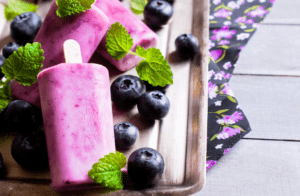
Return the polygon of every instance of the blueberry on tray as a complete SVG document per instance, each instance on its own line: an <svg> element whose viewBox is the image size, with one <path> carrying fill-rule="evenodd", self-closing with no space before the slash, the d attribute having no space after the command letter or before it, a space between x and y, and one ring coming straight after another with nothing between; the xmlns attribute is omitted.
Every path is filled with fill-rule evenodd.
<svg viewBox="0 0 300 196"><path fill-rule="evenodd" d="M146 118L154 120L159 120L166 116L169 110L170 106L170 102L166 95L159 91L147 91L141 96L138 102L138 110L140 114Z"/></svg>
<svg viewBox="0 0 300 196"><path fill-rule="evenodd" d="M161 178L162 175L164 171L165 166L163 158L161 154L155 150L150 148L140 148L132 153L129 158L128 161L128 173L129 177L134 183L135 184L140 187L147 187L155 185Z"/></svg>
<svg viewBox="0 0 300 196"><path fill-rule="evenodd" d="M25 101L21 100L15 100L8 104L8 105L5 110L4 117L5 123L8 130L12 132L23 132L23 133L27 132L31 132L37 129L40 124L41 124L42 118L41 110L33 106L29 103Z"/></svg>
<svg viewBox="0 0 300 196"><path fill-rule="evenodd" d="M198 40L194 35L190 34L182 34L177 37L175 41L176 50L178 53L179 54L184 57L192 57L197 53L199 46Z"/></svg>
<svg viewBox="0 0 300 196"><path fill-rule="evenodd" d="M172 17L173 13L173 7L167 1L159 0L155 0L151 1L145 6L144 11L144 15L145 21L148 26L153 29L157 29L161 27L163 25L167 24L170 18Z"/></svg>
<svg viewBox="0 0 300 196"><path fill-rule="evenodd" d="M119 77L112 83L111 88L111 98L113 102L119 106L126 108L128 108L132 107L137 104L137 102L139 98L142 94L145 91L146 87L140 79L141 78L131 75L123 75Z"/></svg>
<svg viewBox="0 0 300 196"><path fill-rule="evenodd" d="M114 131L116 147L120 149L129 149L136 141L139 135L139 131L137 127L132 124L128 122L123 122L116 124L114 127Z"/></svg>
<svg viewBox="0 0 300 196"><path fill-rule="evenodd" d="M49 167L47 150L45 134L44 131L39 130L31 133L22 133L16 136L12 143L11 150L12 157L14 158L17 163L24 167L28 169L36 170L45 169Z"/></svg>
<svg viewBox="0 0 300 196"><path fill-rule="evenodd" d="M20 45L24 45L27 43L32 43L39 30L41 26L42 22L41 18L35 13L31 12L27 12L17 16L12 20L10 28L10 34L12 38L16 42Z"/></svg>
<svg viewBox="0 0 300 196"><path fill-rule="evenodd" d="M19 44L12 42L10 42L6 44L2 50L3 55L6 59L12 54L13 54L14 51L17 51L20 46Z"/></svg>

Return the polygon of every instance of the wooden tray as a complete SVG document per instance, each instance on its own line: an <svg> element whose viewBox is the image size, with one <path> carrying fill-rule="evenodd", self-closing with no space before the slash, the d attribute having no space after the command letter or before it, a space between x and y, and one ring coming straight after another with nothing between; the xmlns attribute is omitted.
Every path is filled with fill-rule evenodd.
<svg viewBox="0 0 300 196"><path fill-rule="evenodd" d="M208 33L209 25L208 21L209 9L209 0L177 0L174 4L174 14L170 23L157 33L160 39L158 48L162 51L171 66L173 74L174 84L169 87L166 94L170 100L171 106L169 113L162 121L146 121L138 115L137 108L127 111L118 108L113 105L114 124L123 121L128 121L136 125L140 131L140 137L134 146L130 150L122 152L128 157L135 150L142 147L150 147L158 150L164 158L166 167L162 178L155 187L141 190L137 190L130 186L123 190L107 194L112 195L132 196L137 195L187 195L195 193L202 189L205 183L206 175L206 148L207 126L207 87L208 55ZM15 134L11 134L8 138L2 138L0 146L0 151L3 155L5 165L7 169L7 174L4 179L0 181L0 191L1 195L28 195L32 196L41 195L98 195L105 192L100 189L83 190L74 192L57 193L50 186L51 180L49 171L39 172L29 171L22 168L15 162L10 153L10 147ZM179 58L175 51L175 40L177 36L184 33L193 33L198 39L201 47L199 52L193 60L184 60ZM90 62L100 63L104 65L109 69L111 82L121 74L126 74L137 75L135 69L122 73L117 70L100 56L99 54L95 53ZM3 6L0 6L0 48L3 48L6 43L12 40L9 35L9 27L10 23L5 21L3 11ZM51 2L39 2L39 15L44 19L50 7ZM129 0L123 0L124 5L129 8Z"/></svg>

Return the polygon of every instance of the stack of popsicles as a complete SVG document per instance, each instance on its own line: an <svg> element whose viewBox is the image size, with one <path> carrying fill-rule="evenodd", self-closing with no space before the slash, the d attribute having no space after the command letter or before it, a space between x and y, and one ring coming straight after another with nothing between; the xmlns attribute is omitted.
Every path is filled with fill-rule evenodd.
<svg viewBox="0 0 300 196"><path fill-rule="evenodd" d="M101 65L87 63L96 50L121 71L126 71L136 66L140 59L130 54L126 55L122 60L113 60L105 49L105 35L110 25L118 21L125 26L133 39L134 45L131 50L135 51L137 44L147 48L156 46L159 37L141 21L118 0L97 0L91 9L77 15L65 18L61 18L56 15L57 5L54 1L34 41L41 43L45 59L43 63L42 71L38 76L38 82L30 87L21 85L16 82L12 83L11 90L14 99L20 99L42 108L52 182L53 189L60 190L83 186L92 183L92 179L87 175L93 164L106 154L115 151L115 144L113 128L113 121L108 70ZM83 63L65 63L63 47L63 43L69 39L77 40L81 48Z"/></svg>

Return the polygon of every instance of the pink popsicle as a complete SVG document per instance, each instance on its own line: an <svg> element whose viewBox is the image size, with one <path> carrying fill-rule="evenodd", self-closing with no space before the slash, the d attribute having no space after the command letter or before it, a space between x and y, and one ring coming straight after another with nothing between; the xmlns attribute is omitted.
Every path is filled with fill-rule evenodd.
<svg viewBox="0 0 300 196"><path fill-rule="evenodd" d="M84 63L87 63L96 49L109 27L109 20L105 14L101 10L94 6L89 10L73 16L69 16L65 18L61 18L56 15L57 6L55 0L54 0L50 9L34 41L35 42L41 42L41 47L44 51L44 55L45 59L41 70L64 62L63 45L64 41L68 39L73 39L80 43L82 50L82 58ZM38 84L36 83L29 87L21 85L17 82L12 82L11 88L13 99L19 99L24 100L40 108L40 103Z"/></svg>
<svg viewBox="0 0 300 196"><path fill-rule="evenodd" d="M93 180L88 176L88 172L97 161L105 155L115 151L115 143L113 127L113 121L109 77L108 71L104 66L96 64L80 63L64 63L44 70L38 76L38 85L40 93L42 110L46 137L52 185L55 190L59 190L76 188L93 184Z"/></svg>
<svg viewBox="0 0 300 196"><path fill-rule="evenodd" d="M139 45L145 48L156 47L158 40L158 36L146 25L129 10L118 0L96 0L94 5L99 8L106 14L110 21L110 25L116 22L118 22L124 26L133 39L134 44L131 51L135 51L138 44ZM140 62L141 58L131 54L127 54L124 58L120 60L116 60L111 57L107 52L105 47L106 43L106 39L104 37L96 51L100 54L121 71L126 71L136 66Z"/></svg>

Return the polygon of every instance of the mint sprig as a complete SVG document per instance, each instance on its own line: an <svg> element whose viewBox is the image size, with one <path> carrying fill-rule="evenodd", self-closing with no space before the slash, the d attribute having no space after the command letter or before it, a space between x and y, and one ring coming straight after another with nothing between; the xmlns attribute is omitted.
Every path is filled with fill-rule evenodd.
<svg viewBox="0 0 300 196"><path fill-rule="evenodd" d="M118 22L114 23L114 25L113 23L108 31L106 38L106 48L109 54L115 59L119 60L123 58L130 50L133 45L133 40L128 33L124 27Z"/></svg>
<svg viewBox="0 0 300 196"><path fill-rule="evenodd" d="M5 66L1 67L3 74L5 74L6 79L11 80L16 79L17 81L25 86L31 86L32 84L36 82L38 73L40 72L40 68L43 66L42 63L44 59L43 55L43 51L41 48L41 44L37 42L33 43L34 44L29 43L24 46L21 47L11 55L4 61L4 65Z"/></svg>
<svg viewBox="0 0 300 196"><path fill-rule="evenodd" d="M146 0L131 0L130 3L131 8L134 13L137 14L142 14L146 5L147 5L148 1Z"/></svg>
<svg viewBox="0 0 300 196"><path fill-rule="evenodd" d="M91 9L91 5L96 1L94 0L56 0L56 3L58 7L56 14L60 17L65 17L76 14L81 12L85 12L86 10Z"/></svg>
<svg viewBox="0 0 300 196"><path fill-rule="evenodd" d="M143 60L137 65L136 70L141 80L145 80L149 82L152 86L157 86L163 84L171 84L173 83L172 76L173 75L168 64L167 60L165 60L159 49L155 48L150 48L146 50L138 45L136 51L138 55L146 59Z"/></svg>
<svg viewBox="0 0 300 196"><path fill-rule="evenodd" d="M33 4L20 0L9 0L8 3L9 4L3 4L5 8L4 10L4 14L7 21L9 21L13 19L15 17L23 13L28 12L36 12L37 14L38 5Z"/></svg>
<svg viewBox="0 0 300 196"><path fill-rule="evenodd" d="M126 164L126 157L121 153L117 151L115 153L111 153L108 155L106 155L93 165L91 170L88 172L88 176L92 178L94 182L99 183L104 187L111 189L120 190L124 188L123 179L123 175L121 170Z"/></svg>
<svg viewBox="0 0 300 196"><path fill-rule="evenodd" d="M12 97L10 89L8 85L9 82L14 79L25 86L25 85L30 86L37 81L37 76L40 71L40 68L43 66L42 63L44 59L43 54L44 53L41 48L41 44L37 42L33 43L33 44L29 43L24 46L19 47L17 51L12 54L4 61L4 65L1 67L2 71L5 76L0 83L0 109L4 108L8 105L9 101L12 101Z"/></svg>
<svg viewBox="0 0 300 196"><path fill-rule="evenodd" d="M164 87L168 84L173 84L173 80L172 78L173 74L170 67L167 62L164 58L160 50L155 48L149 48L146 50L138 45L136 49L136 53L129 50L133 47L133 42L131 37L123 26L119 22L115 22L117 23L112 24L107 34L106 39L106 47L108 52L114 59L118 60L122 59L125 55L129 53L138 56L142 58L142 61L137 65L136 70L138 75L141 79L149 82L153 86L160 86Z"/></svg>

